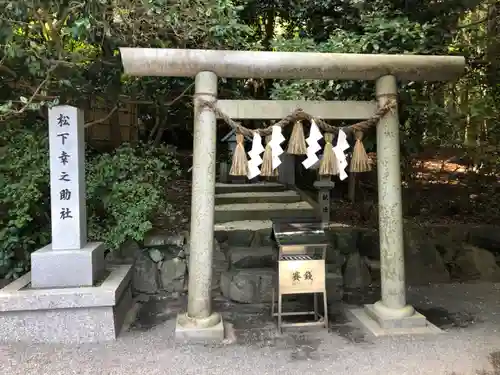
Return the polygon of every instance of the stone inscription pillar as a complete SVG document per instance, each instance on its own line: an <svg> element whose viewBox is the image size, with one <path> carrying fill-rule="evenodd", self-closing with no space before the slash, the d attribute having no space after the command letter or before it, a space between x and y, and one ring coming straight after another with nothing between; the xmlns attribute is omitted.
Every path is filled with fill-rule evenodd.
<svg viewBox="0 0 500 375"><path fill-rule="evenodd" d="M36 251L31 254L31 288L91 287L103 275L104 267L104 244L97 242L87 242L87 224L85 188L85 166L84 119L83 112L75 107L64 105L52 107L49 111L49 142L52 243Z"/></svg>
<svg viewBox="0 0 500 375"><path fill-rule="evenodd" d="M380 317L403 318L413 315L414 309L406 304L405 265L404 256L402 207L399 123L397 107L382 118L377 127L377 164L378 186L380 251L381 267L381 300L372 307ZM389 100L397 99L397 85L395 77L390 75L379 78L376 82L376 95L380 106L385 105Z"/></svg>

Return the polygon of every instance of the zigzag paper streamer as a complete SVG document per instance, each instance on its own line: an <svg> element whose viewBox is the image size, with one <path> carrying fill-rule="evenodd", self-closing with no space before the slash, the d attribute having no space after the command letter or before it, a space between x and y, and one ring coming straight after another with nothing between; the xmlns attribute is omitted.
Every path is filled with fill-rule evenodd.
<svg viewBox="0 0 500 375"><path fill-rule="evenodd" d="M272 167L274 171L281 163L279 156L285 152L280 145L286 140L283 136L281 131L282 131L281 127L276 125L272 127L272 131L270 144L272 152Z"/></svg>
<svg viewBox="0 0 500 375"><path fill-rule="evenodd" d="M263 160L260 154L262 154L265 150L262 144L262 140L261 135L255 132L253 135L252 143L252 147L248 154L250 158L248 162L248 176L247 174L248 179L252 179L259 175L260 175L260 170L259 166L262 164Z"/></svg>
<svg viewBox="0 0 500 375"><path fill-rule="evenodd" d="M319 159L316 153L321 150L321 145L320 147L319 142L323 137L320 130L314 120L311 121L310 133L306 141L308 145L307 150L307 157L302 163L305 168L308 169L315 165L319 160Z"/></svg>
<svg viewBox="0 0 500 375"><path fill-rule="evenodd" d="M348 164L346 158L345 151L351 147L347 141L347 137L345 133L339 128L338 134L337 143L333 148L337 161L338 168L339 172L339 176L340 180L345 180L348 176L345 170Z"/></svg>

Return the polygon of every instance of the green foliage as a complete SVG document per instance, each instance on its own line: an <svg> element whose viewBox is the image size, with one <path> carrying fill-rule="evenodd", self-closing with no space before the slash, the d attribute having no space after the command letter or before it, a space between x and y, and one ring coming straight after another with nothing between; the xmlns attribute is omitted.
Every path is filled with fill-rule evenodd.
<svg viewBox="0 0 500 375"><path fill-rule="evenodd" d="M49 182L48 163L48 145L47 138L42 128L36 125L33 129L25 129L15 126L0 130L0 145L1 149L0 166L0 216L0 277L15 277L25 271L29 260L29 253L37 246L45 245L49 239L49 232L50 214L48 202L48 186Z"/></svg>
<svg viewBox="0 0 500 375"><path fill-rule="evenodd" d="M164 186L181 172L172 151L165 147L153 148L145 143L134 147L124 144L113 152L93 156L87 160L87 205L89 221L89 240L105 241L109 249L114 249L128 239L141 241L146 233L152 226L152 221L157 214L168 214L172 203L165 200ZM29 268L29 253L50 242L50 223L48 149L46 126L37 125L31 128L12 126L0 130L0 151L2 156L0 160L0 248L0 277L17 277Z"/></svg>
<svg viewBox="0 0 500 375"><path fill-rule="evenodd" d="M105 241L110 249L115 249L129 238L140 242L148 230L152 229L152 220L156 214L168 215L172 203L165 200L164 188L168 182L180 174L179 165L172 151L163 146L156 148L146 145L132 146L124 144L113 152L98 155L88 164L87 173L87 196L89 208L89 236L96 240Z"/></svg>

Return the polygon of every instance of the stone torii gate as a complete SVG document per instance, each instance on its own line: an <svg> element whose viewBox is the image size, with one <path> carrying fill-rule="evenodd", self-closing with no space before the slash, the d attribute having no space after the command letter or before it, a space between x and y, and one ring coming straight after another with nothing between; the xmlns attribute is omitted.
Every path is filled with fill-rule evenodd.
<svg viewBox="0 0 500 375"><path fill-rule="evenodd" d="M199 105L197 98L217 103L217 78L310 79L337 80L368 80L376 82L375 96L380 107L397 97L397 80L408 81L442 81L456 79L464 72L465 58L458 56L385 55L367 54L341 54L298 52L270 52L129 48L120 48L125 73L134 76L154 76L195 77L195 104L190 256L187 312L177 318L176 337L180 339L199 340L222 340L225 335L220 315L212 310L211 301L212 258L214 243L214 202L216 167L216 115L211 107ZM377 127L377 157L381 275L381 300L359 312L355 315L375 333L382 334L401 333L401 329L405 330L426 327L426 319L407 304L406 295L399 144L399 126L398 111L394 110L381 119ZM345 104L352 110L357 110L353 102L330 102L334 108L342 108ZM266 104L260 107L258 101L253 101L252 110L262 113ZM322 117L312 107L304 108L313 116ZM366 102L360 108L366 112L375 106L367 107Z"/></svg>

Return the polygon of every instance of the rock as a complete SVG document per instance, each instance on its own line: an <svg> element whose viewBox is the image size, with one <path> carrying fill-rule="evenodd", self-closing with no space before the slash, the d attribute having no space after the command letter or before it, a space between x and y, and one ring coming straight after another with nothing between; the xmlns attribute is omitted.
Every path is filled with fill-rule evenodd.
<svg viewBox="0 0 500 375"><path fill-rule="evenodd" d="M370 272L371 278L371 284L380 285L381 280L380 267L380 262L379 260L375 260L367 257L363 257L363 261L367 266Z"/></svg>
<svg viewBox="0 0 500 375"><path fill-rule="evenodd" d="M454 260L457 254L462 250L464 241L466 240L468 233L467 229L462 226L454 226L452 227L444 225L437 225L425 228L425 234L434 244L444 260L445 264L450 265Z"/></svg>
<svg viewBox="0 0 500 375"><path fill-rule="evenodd" d="M228 263L227 258L221 246L217 240L214 240L214 245L213 262L212 269L213 267L212 280L212 290L219 289L221 280L221 273L228 269Z"/></svg>
<svg viewBox="0 0 500 375"><path fill-rule="evenodd" d="M260 242L259 246L274 246L274 241L271 236L272 236L272 228L262 228L256 231L257 234L258 232L258 237L260 238Z"/></svg>
<svg viewBox="0 0 500 375"><path fill-rule="evenodd" d="M467 242L475 246L492 252L496 254L500 254L500 229L490 226L474 228L469 231L469 237Z"/></svg>
<svg viewBox="0 0 500 375"><path fill-rule="evenodd" d="M343 297L343 277L340 272L336 273L328 272L326 275L326 282L327 300L329 303L335 301L341 301Z"/></svg>
<svg viewBox="0 0 500 375"><path fill-rule="evenodd" d="M138 292L152 294L159 292L158 273L157 266L145 252L140 252L136 260L134 265L133 280L133 289Z"/></svg>
<svg viewBox="0 0 500 375"><path fill-rule="evenodd" d="M184 235L180 234L171 234L158 230L152 230L145 236L144 241L144 247L149 248L151 247L154 248L162 247L172 245L180 247L184 246L185 240Z"/></svg>
<svg viewBox="0 0 500 375"><path fill-rule="evenodd" d="M345 287L350 289L363 288L368 287L371 282L371 276L370 271L358 252L354 252L348 257L344 271L343 278Z"/></svg>
<svg viewBox="0 0 500 375"><path fill-rule="evenodd" d="M348 254L356 251L358 242L359 232L352 228L335 228L333 234L334 241L335 247L341 254Z"/></svg>
<svg viewBox="0 0 500 375"><path fill-rule="evenodd" d="M150 248L148 252L151 259L156 263L157 263L163 260L164 255L163 254L160 250L154 248Z"/></svg>
<svg viewBox="0 0 500 375"><path fill-rule="evenodd" d="M467 280L476 280L496 282L500 282L500 268L496 262L495 255L487 250L472 245L464 244L463 251L458 254L454 261L455 269L455 276L464 281Z"/></svg>
<svg viewBox="0 0 500 375"><path fill-rule="evenodd" d="M214 233L216 239L219 243L223 243L228 241L228 232L225 230L216 230Z"/></svg>
<svg viewBox="0 0 500 375"><path fill-rule="evenodd" d="M138 255L140 254L141 250L139 246L136 241L132 240L128 240L120 246L120 248L116 250L107 252L105 256L105 260L107 264L111 265L126 264L133 264Z"/></svg>
<svg viewBox="0 0 500 375"><path fill-rule="evenodd" d="M136 241L132 240L128 240L120 246L119 253L122 258L130 260L135 260L135 259L139 253L140 253L141 249L139 245Z"/></svg>
<svg viewBox="0 0 500 375"><path fill-rule="evenodd" d="M257 303L270 302L272 298L273 281L276 273L274 269L268 268L255 268L240 270L234 269L226 271L221 274L221 289L222 293L225 297L237 302L244 303Z"/></svg>
<svg viewBox="0 0 500 375"><path fill-rule="evenodd" d="M333 268L341 269L345 261L345 255L343 254L337 249L332 246L328 246L326 252L326 257L325 261L327 265L327 267L330 266Z"/></svg>
<svg viewBox="0 0 500 375"><path fill-rule="evenodd" d="M228 256L231 267L242 269L251 268L270 268L276 265L275 257L276 257L275 251L270 247L260 247L256 248L248 247L230 247L228 251Z"/></svg>
<svg viewBox="0 0 500 375"><path fill-rule="evenodd" d="M437 249L435 244L427 234L425 230L414 228L409 228L404 231L405 239L405 265L406 281L408 285L420 285L436 283L445 283L450 281L450 275L445 263L440 253Z"/></svg>
<svg viewBox="0 0 500 375"><path fill-rule="evenodd" d="M160 277L161 283L161 289L162 289L168 292L182 292L184 288L185 277L187 268L186 265L185 260L178 257L175 257L169 254L165 254L165 259L161 263L159 270Z"/></svg>
<svg viewBox="0 0 500 375"><path fill-rule="evenodd" d="M367 257L371 259L380 260L380 251L379 238L378 231L374 230L367 230L362 232L361 231L358 246L358 250L361 256Z"/></svg>
<svg viewBox="0 0 500 375"><path fill-rule="evenodd" d="M250 246L254 237L255 233L253 230L233 230L226 232L227 234L227 242L229 246L246 247Z"/></svg>

